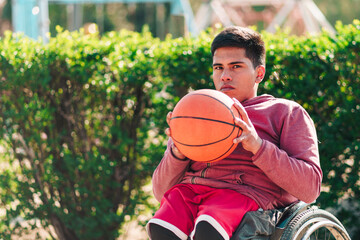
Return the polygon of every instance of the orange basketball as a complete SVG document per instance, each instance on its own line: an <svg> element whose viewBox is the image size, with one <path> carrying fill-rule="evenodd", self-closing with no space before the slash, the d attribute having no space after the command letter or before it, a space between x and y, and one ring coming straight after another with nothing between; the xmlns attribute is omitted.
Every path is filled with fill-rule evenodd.
<svg viewBox="0 0 360 240"><path fill-rule="evenodd" d="M170 122L171 136L176 147L187 157L194 161L209 162L217 161L226 157L236 148L237 144L232 143L235 138L241 135L242 129L234 123L235 117L240 117L239 113L234 106L234 100L225 94L219 91L207 89L203 89L189 93L180 100L175 107Z"/></svg>

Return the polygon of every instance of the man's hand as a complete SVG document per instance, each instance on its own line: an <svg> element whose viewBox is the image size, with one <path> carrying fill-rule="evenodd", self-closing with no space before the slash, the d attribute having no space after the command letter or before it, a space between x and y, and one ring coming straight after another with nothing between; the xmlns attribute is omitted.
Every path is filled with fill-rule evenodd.
<svg viewBox="0 0 360 240"><path fill-rule="evenodd" d="M176 158L185 160L186 158L186 156L180 152L178 148L173 144L172 143L171 150L173 154ZM170 122L172 114L172 112L169 112L167 115L166 120L169 126L170 126ZM165 130L165 134L170 137L171 137L171 132L170 128L166 128Z"/></svg>
<svg viewBox="0 0 360 240"><path fill-rule="evenodd" d="M261 146L263 141L258 135L245 109L237 99L233 98L235 102L234 106L239 112L242 119L240 118L235 118L235 124L242 128L242 133L239 137L234 139L234 143L241 143L244 149L251 152L255 155L257 153Z"/></svg>

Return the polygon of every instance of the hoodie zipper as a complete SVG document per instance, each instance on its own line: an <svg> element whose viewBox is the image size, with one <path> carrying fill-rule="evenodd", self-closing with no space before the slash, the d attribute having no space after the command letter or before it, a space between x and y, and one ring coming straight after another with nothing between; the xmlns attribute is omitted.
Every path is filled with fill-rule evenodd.
<svg viewBox="0 0 360 240"><path fill-rule="evenodd" d="M206 172L210 167L210 163L207 163L207 164L206 168L203 169L201 173L201 178L205 178L205 174Z"/></svg>
<svg viewBox="0 0 360 240"><path fill-rule="evenodd" d="M210 168L211 164L212 163L207 163L207 165L201 172L200 176L201 178L205 178L205 174L208 169ZM196 175L195 177L194 175L191 179L191 183L194 184L195 184Z"/></svg>

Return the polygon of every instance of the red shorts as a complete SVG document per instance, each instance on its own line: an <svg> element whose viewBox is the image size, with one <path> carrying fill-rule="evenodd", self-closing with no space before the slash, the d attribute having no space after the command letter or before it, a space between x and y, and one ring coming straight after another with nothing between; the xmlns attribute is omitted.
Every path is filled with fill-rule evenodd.
<svg viewBox="0 0 360 240"><path fill-rule="evenodd" d="M237 228L246 212L251 211L255 211L259 208L256 202L250 198L235 191L230 189L218 189L202 185L182 184L178 184L165 193L162 199L160 207L148 224L152 223L160 225L172 231L181 239L186 239L194 234L194 229L197 223L201 221L206 221L212 225L223 237L226 240L230 238Z"/></svg>

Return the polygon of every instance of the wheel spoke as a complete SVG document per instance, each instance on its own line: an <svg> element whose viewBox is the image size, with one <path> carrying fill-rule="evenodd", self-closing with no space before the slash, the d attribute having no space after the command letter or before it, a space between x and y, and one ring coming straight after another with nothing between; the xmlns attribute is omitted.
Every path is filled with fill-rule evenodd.
<svg viewBox="0 0 360 240"><path fill-rule="evenodd" d="M289 223L286 227L281 239L282 240L294 239L295 240L351 240L348 234L342 225L337 218L330 213L324 210L312 208L299 213L289 222Z"/></svg>

